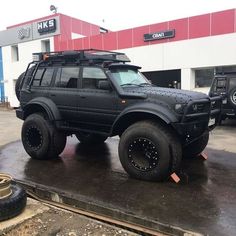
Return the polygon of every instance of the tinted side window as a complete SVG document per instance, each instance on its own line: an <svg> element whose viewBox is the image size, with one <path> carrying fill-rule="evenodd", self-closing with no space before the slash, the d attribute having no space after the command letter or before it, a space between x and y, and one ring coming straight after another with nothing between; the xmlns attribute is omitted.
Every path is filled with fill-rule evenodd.
<svg viewBox="0 0 236 236"><path fill-rule="evenodd" d="M82 87L84 88L88 88L97 89L98 81L101 80L105 80L107 79L105 74L103 70L99 68L86 67L85 66L83 70L83 74Z"/></svg>
<svg viewBox="0 0 236 236"><path fill-rule="evenodd" d="M79 77L79 67L66 67L62 68L59 68L57 72L55 83L55 87L70 88L77 88L78 81Z"/></svg>
<svg viewBox="0 0 236 236"><path fill-rule="evenodd" d="M46 71L45 71L41 81L41 84L39 85L44 86L50 86L51 82L53 76L54 68L47 68Z"/></svg>
<svg viewBox="0 0 236 236"><path fill-rule="evenodd" d="M36 73L34 77L34 79L32 85L33 86L39 86L41 81L41 79L44 73L45 69L43 68L39 68Z"/></svg>

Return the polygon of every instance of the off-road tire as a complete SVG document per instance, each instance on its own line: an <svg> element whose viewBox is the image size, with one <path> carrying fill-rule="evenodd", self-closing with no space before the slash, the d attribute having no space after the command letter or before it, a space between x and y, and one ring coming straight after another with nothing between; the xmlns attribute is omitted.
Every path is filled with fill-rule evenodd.
<svg viewBox="0 0 236 236"><path fill-rule="evenodd" d="M15 85L15 93L18 100L20 100L20 85L25 73L24 71L18 78Z"/></svg>
<svg viewBox="0 0 236 236"><path fill-rule="evenodd" d="M152 121L141 121L134 124L127 128L121 136L118 149L119 153L119 157L122 165L126 172L132 177L139 179L151 181L160 181L164 180L172 173L179 169L182 157L182 149L181 145L176 136L169 128L165 126Z"/></svg>
<svg viewBox="0 0 236 236"><path fill-rule="evenodd" d="M202 153L203 149L204 150L208 143L209 139L209 132L205 132L200 138L195 141L191 143L187 146L183 148L183 156L186 158L193 158L197 156Z"/></svg>
<svg viewBox="0 0 236 236"><path fill-rule="evenodd" d="M14 217L20 214L24 209L26 205L27 200L27 196L25 191L23 188L16 184L11 184L11 186L12 194L8 197L0 200L0 221L6 220Z"/></svg>
<svg viewBox="0 0 236 236"><path fill-rule="evenodd" d="M26 118L23 125L21 134L22 140L23 145L26 151L32 158L37 159L48 159L57 157L64 149L66 142L66 135L60 132L47 120L41 114L32 114Z"/></svg>
<svg viewBox="0 0 236 236"><path fill-rule="evenodd" d="M75 134L77 138L81 143L86 145L93 144L100 144L105 142L107 138L108 137L103 135L97 134L87 133L83 132L79 132Z"/></svg>
<svg viewBox="0 0 236 236"><path fill-rule="evenodd" d="M234 108L236 108L236 87L232 89L231 89L228 96L228 99L230 103L233 107Z"/></svg>

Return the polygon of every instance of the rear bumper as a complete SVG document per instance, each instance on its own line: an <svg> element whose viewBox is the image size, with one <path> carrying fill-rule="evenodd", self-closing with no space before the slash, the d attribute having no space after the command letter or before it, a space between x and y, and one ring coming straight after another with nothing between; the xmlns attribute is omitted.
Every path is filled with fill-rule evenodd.
<svg viewBox="0 0 236 236"><path fill-rule="evenodd" d="M17 108L16 111L16 117L22 120L24 120L24 112L21 108Z"/></svg>

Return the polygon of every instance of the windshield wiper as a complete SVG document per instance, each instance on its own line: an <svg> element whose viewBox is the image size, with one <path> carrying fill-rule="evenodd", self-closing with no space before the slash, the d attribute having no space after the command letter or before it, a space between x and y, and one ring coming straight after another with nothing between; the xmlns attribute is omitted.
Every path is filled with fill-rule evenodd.
<svg viewBox="0 0 236 236"><path fill-rule="evenodd" d="M135 86L139 86L139 84L127 83L126 84L122 84L120 85L121 87L124 86L128 86L132 85Z"/></svg>
<svg viewBox="0 0 236 236"><path fill-rule="evenodd" d="M140 83L139 86L152 86L152 84L146 82L144 83Z"/></svg>

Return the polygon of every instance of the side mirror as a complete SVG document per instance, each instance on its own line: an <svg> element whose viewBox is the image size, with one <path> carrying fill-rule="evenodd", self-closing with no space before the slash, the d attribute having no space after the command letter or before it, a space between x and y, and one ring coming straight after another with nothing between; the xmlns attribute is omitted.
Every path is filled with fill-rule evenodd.
<svg viewBox="0 0 236 236"><path fill-rule="evenodd" d="M104 90L111 90L111 86L109 82L110 81L105 80L101 80L99 81L98 82L98 88Z"/></svg>

